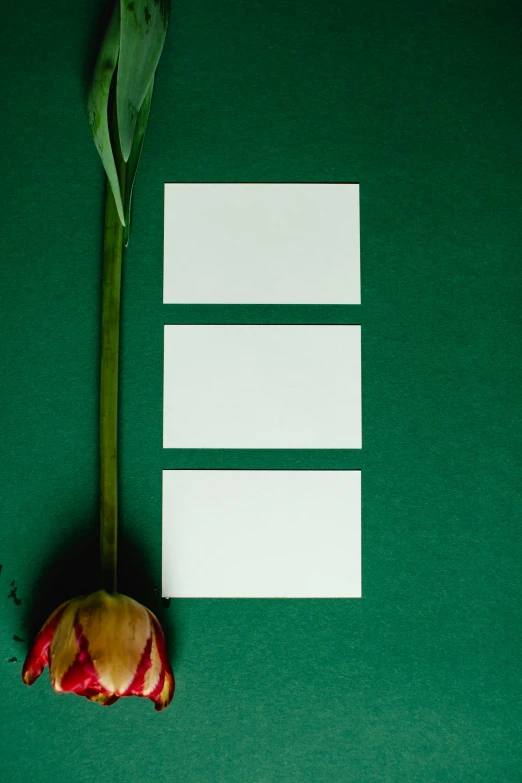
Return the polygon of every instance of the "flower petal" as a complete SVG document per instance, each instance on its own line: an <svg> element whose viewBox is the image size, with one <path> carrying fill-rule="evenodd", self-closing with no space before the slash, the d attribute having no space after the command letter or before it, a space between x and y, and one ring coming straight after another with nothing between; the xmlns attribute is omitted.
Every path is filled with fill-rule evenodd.
<svg viewBox="0 0 522 783"><path fill-rule="evenodd" d="M49 617L37 636L27 655L23 666L22 675L23 680L26 685L31 685L38 678L49 661L49 649L58 623L69 601L67 601L58 607Z"/></svg>
<svg viewBox="0 0 522 783"><path fill-rule="evenodd" d="M140 696L144 695L144 685L147 673L152 668L151 653L153 638L151 634L148 640L134 678L131 684L124 695L133 695Z"/></svg>
<svg viewBox="0 0 522 783"><path fill-rule="evenodd" d="M153 613L147 610L150 617L154 633L158 656L161 662L161 674L155 687L148 695L154 702L156 706L156 710L160 711L166 708L172 700L175 688L175 682L170 661L168 657L164 635L161 627L157 619Z"/></svg>
<svg viewBox="0 0 522 783"><path fill-rule="evenodd" d="M151 634L151 624L147 610L133 599L120 594L109 595L102 590L86 598L80 609L78 619L88 643L89 653L98 676L99 684L105 692L124 695L135 679L146 647Z"/></svg>
<svg viewBox="0 0 522 783"><path fill-rule="evenodd" d="M150 658L151 662L151 666L146 673L143 685L142 695L150 698L152 693L161 691L164 680L164 670L158 649L155 627L151 618L151 632L152 640Z"/></svg>
<svg viewBox="0 0 522 783"><path fill-rule="evenodd" d="M80 624L76 622L74 628L78 650L74 663L67 670L61 678L60 685L60 690L64 692L73 692L79 695L85 695L85 691L93 689L99 692L103 692L98 681L98 676L89 652L88 643L87 639Z"/></svg>
<svg viewBox="0 0 522 783"><path fill-rule="evenodd" d="M115 694L95 693L90 694L89 692L84 692L86 693L80 694L87 697L91 701L96 702L103 706L110 706L119 700L119 696Z"/></svg>
<svg viewBox="0 0 522 783"><path fill-rule="evenodd" d="M49 664L52 687L59 693L63 691L62 679L70 668L74 665L78 655L79 649L75 625L79 608L84 599L80 597L71 600L65 608L58 624L51 644L49 656Z"/></svg>
<svg viewBox="0 0 522 783"><path fill-rule="evenodd" d="M172 674L168 672L165 672L164 686L158 697L154 699L156 711L161 711L168 707L173 698L175 687L174 678Z"/></svg>

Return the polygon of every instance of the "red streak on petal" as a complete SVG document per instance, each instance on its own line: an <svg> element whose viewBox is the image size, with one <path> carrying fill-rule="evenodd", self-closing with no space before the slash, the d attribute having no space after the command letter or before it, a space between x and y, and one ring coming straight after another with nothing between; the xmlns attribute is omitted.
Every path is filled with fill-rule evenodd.
<svg viewBox="0 0 522 783"><path fill-rule="evenodd" d="M88 647L88 641L84 634L80 623L75 622L75 631L77 643L79 649L75 661L63 676L60 684L61 688L64 692L73 692L80 695L85 695L86 690L102 693L106 692L100 684L98 679L98 675L91 658Z"/></svg>
<svg viewBox="0 0 522 783"><path fill-rule="evenodd" d="M148 698L156 703L158 698L163 690L165 679L165 671L162 667L158 681L153 690L148 694Z"/></svg>
<svg viewBox="0 0 522 783"><path fill-rule="evenodd" d="M26 657L22 671L22 677L25 684L30 685L40 676L44 668L48 664L49 654L49 648L58 623L69 601L59 607L51 616L40 631Z"/></svg>
<svg viewBox="0 0 522 783"><path fill-rule="evenodd" d="M125 696L132 695L141 696L142 694L146 672L152 667L151 653L152 647L152 636L149 637L139 663L133 680L123 695Z"/></svg>

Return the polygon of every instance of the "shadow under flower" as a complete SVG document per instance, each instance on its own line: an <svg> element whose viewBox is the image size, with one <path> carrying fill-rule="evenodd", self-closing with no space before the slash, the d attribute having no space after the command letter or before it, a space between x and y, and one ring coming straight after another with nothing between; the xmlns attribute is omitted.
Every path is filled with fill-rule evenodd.
<svg viewBox="0 0 522 783"><path fill-rule="evenodd" d="M27 630L27 647L29 648L40 629L50 615L59 605L72 598L94 592L100 588L99 573L99 533L96 522L74 524L74 531L61 541L60 545L43 557L41 565L30 590L24 601L24 626ZM164 629L169 657L174 667L176 657L176 634L174 612L161 597L161 586L154 581L153 571L144 551L143 544L130 536L120 527L118 545L118 591L134 599L152 611Z"/></svg>

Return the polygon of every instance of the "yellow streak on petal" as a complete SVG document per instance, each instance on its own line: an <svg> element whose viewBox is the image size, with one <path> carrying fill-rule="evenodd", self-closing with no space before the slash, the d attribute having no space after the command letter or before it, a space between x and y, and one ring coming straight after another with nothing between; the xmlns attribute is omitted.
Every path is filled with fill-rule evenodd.
<svg viewBox="0 0 522 783"><path fill-rule="evenodd" d="M28 670L23 676L23 680L24 684L28 685L31 683L32 677L30 672Z"/></svg>
<svg viewBox="0 0 522 783"><path fill-rule="evenodd" d="M169 672L165 672L165 681L163 689L161 693L159 703L156 708L159 711L161 711L167 707L172 699L174 688L174 681L172 676Z"/></svg>
<svg viewBox="0 0 522 783"><path fill-rule="evenodd" d="M74 662L78 652L74 623L76 613L83 600L82 598L75 598L70 601L59 620L50 647L49 666L52 685L56 692L62 692L61 681L64 675Z"/></svg>
<svg viewBox="0 0 522 783"><path fill-rule="evenodd" d="M114 698L114 694L105 694L101 693L89 697L89 701L96 702L104 706L106 706L110 702L112 702Z"/></svg>
<svg viewBox="0 0 522 783"><path fill-rule="evenodd" d="M106 691L120 696L127 690L135 675L143 652L151 632L151 623L146 609L131 598L118 594L109 595L102 590L86 598L80 609L79 620L88 641L90 655L98 674L100 683Z"/></svg>

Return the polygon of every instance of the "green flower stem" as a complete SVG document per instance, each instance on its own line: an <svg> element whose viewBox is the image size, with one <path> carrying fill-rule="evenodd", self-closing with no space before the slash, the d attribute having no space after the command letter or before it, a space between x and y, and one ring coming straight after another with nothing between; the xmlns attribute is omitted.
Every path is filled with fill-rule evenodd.
<svg viewBox="0 0 522 783"><path fill-rule="evenodd" d="M123 227L119 218L111 187L107 182L102 279L101 367L100 380L100 552L102 587L109 592L115 592L117 585L117 542L118 508L118 383L121 284L123 235ZM125 164L120 160L120 184L125 187Z"/></svg>

